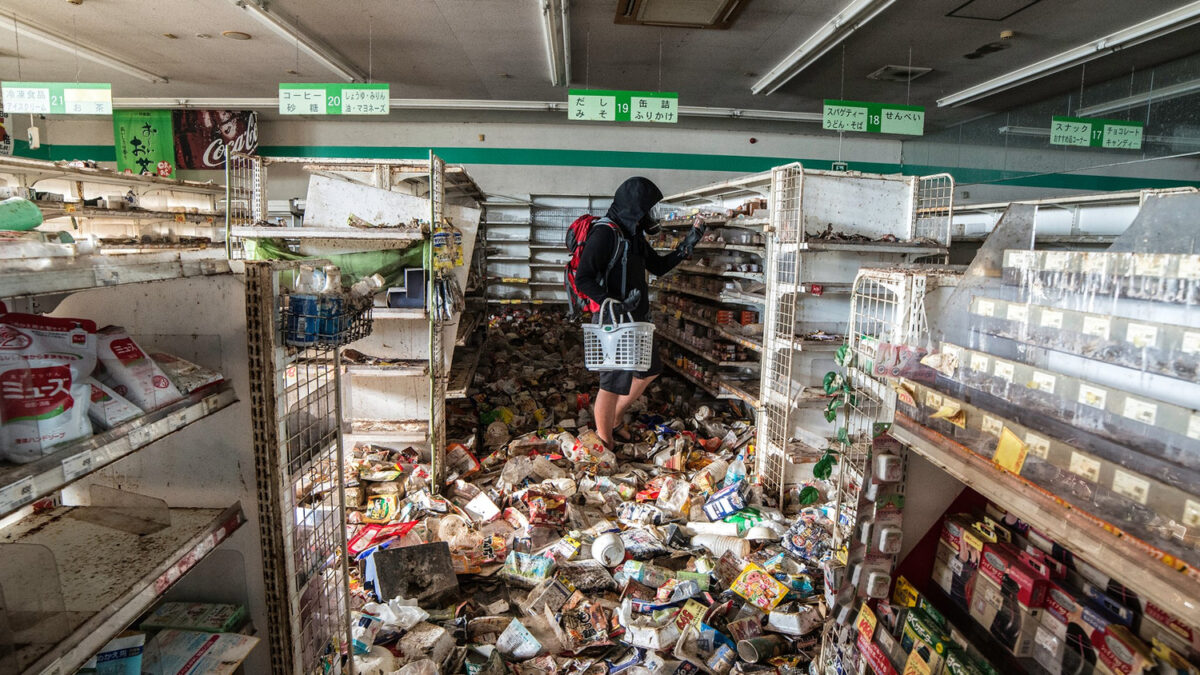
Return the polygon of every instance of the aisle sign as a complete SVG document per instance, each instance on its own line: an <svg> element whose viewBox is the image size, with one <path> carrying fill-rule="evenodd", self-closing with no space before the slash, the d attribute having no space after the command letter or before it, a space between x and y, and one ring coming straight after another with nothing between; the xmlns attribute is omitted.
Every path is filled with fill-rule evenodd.
<svg viewBox="0 0 1200 675"><path fill-rule="evenodd" d="M280 115L387 115L390 111L390 85L385 83L380 84L354 83L280 83L278 101Z"/></svg>
<svg viewBox="0 0 1200 675"><path fill-rule="evenodd" d="M1140 149L1143 143L1143 122L1116 120L1052 116L1050 144L1083 147L1097 147L1113 149Z"/></svg>
<svg viewBox="0 0 1200 675"><path fill-rule="evenodd" d="M925 112L923 107L904 105L835 100L824 100L822 124L825 130L913 135L923 135Z"/></svg>
<svg viewBox="0 0 1200 675"><path fill-rule="evenodd" d="M6 81L0 84L4 110L8 113L111 115L112 111L111 83L13 82Z"/></svg>
<svg viewBox="0 0 1200 675"><path fill-rule="evenodd" d="M678 119L678 94L674 92L653 92L602 90L569 90L568 109L568 119L574 120L667 123L676 123Z"/></svg>

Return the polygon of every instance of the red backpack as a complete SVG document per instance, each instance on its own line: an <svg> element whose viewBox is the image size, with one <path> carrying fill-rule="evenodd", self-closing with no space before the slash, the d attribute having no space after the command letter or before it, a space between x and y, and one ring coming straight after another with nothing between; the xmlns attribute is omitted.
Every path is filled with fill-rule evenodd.
<svg viewBox="0 0 1200 675"><path fill-rule="evenodd" d="M583 249L589 235L596 224L602 224L612 229L617 234L618 244L603 276L599 281L601 286L605 286L609 275L617 262L618 258L624 259L627 254L627 246L623 246L625 239L620 227L608 219L586 214L576 219L568 228L565 242L569 257L565 266L565 288L568 298L568 312L570 316L577 317L584 312L595 312L600 309L600 305L581 292L576 285L576 278Z"/></svg>

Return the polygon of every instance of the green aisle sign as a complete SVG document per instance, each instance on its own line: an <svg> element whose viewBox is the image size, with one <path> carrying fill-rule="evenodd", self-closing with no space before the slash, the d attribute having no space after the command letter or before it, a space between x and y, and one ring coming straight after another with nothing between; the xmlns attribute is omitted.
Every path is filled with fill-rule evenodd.
<svg viewBox="0 0 1200 675"><path fill-rule="evenodd" d="M678 119L678 94L673 92L650 92L607 90L569 90L568 109L568 118L574 120L667 123L676 123Z"/></svg>
<svg viewBox="0 0 1200 675"><path fill-rule="evenodd" d="M1054 116L1052 119L1050 144L1083 147L1097 147L1113 149L1140 149L1143 141L1143 122Z"/></svg>
<svg viewBox="0 0 1200 675"><path fill-rule="evenodd" d="M390 111L390 84L340 83L280 83L278 101L280 115L387 115Z"/></svg>
<svg viewBox="0 0 1200 675"><path fill-rule="evenodd" d="M6 82L0 83L4 112L12 113L59 114L112 115L111 83L17 82Z"/></svg>
<svg viewBox="0 0 1200 675"><path fill-rule="evenodd" d="M822 127L827 130L911 135L922 136L925 113L923 107L904 105L835 100L824 100Z"/></svg>

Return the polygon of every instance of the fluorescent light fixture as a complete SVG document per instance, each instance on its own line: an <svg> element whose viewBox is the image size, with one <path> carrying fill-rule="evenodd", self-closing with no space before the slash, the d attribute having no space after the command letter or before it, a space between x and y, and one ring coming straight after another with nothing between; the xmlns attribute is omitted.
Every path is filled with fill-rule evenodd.
<svg viewBox="0 0 1200 675"><path fill-rule="evenodd" d="M1153 102L1160 102L1178 98L1195 93L1200 92L1200 80L1192 80L1148 91L1131 96L1107 102L1084 107L1076 110L1077 116L1094 116L1119 111Z"/></svg>
<svg viewBox="0 0 1200 675"><path fill-rule="evenodd" d="M168 78L136 66L118 57L94 47L84 44L65 35L27 22L14 16L9 18L20 36L33 39L42 43L70 53L77 53L79 57L108 67L112 69L152 83L159 82L168 82Z"/></svg>
<svg viewBox="0 0 1200 675"><path fill-rule="evenodd" d="M255 19L290 43L297 45L301 50L346 81L352 82L356 81L363 82L367 81L367 75L343 57L314 38L306 34L298 27L254 0L234 0L235 4L247 10Z"/></svg>
<svg viewBox="0 0 1200 675"><path fill-rule="evenodd" d="M461 110L527 112L564 112L568 109L565 101L449 99L415 99L393 98L390 102L390 109L427 110ZM255 109L278 110L278 98L266 98L113 98L113 108L120 109L157 108L162 109L174 108ZM764 110L693 106L679 106L679 116L704 117L818 123L822 121L822 113Z"/></svg>
<svg viewBox="0 0 1200 675"><path fill-rule="evenodd" d="M1181 29L1200 23L1200 1L1195 1L1147 20L997 77L967 88L938 100L939 107L951 107L973 102L992 95L1036 80L1129 47L1135 46Z"/></svg>
<svg viewBox="0 0 1200 675"><path fill-rule="evenodd" d="M540 0L542 7L542 20L546 53L551 84L556 87L568 85L570 80L570 43L569 0Z"/></svg>
<svg viewBox="0 0 1200 675"><path fill-rule="evenodd" d="M853 0L833 18L819 29L752 86L751 91L755 94L770 94L774 92L888 7L896 0Z"/></svg>
<svg viewBox="0 0 1200 675"><path fill-rule="evenodd" d="M1154 135L1144 135L1143 139L1144 143L1151 143L1176 146L1200 147L1200 138ZM998 130L1000 134L1006 135L1049 138L1051 134L1050 128L1043 128L1023 126L1001 126ZM1074 146L1085 149L1081 146Z"/></svg>

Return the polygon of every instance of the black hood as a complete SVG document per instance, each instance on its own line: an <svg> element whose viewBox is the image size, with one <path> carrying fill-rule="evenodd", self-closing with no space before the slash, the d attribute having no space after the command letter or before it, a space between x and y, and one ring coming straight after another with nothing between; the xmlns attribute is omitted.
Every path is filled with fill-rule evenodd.
<svg viewBox="0 0 1200 675"><path fill-rule="evenodd" d="M623 182L615 192L612 205L606 214L609 219L621 226L627 236L632 237L638 235L638 224L647 225L654 221L650 215L652 208L664 197L658 187L648 179L643 177L632 177Z"/></svg>

